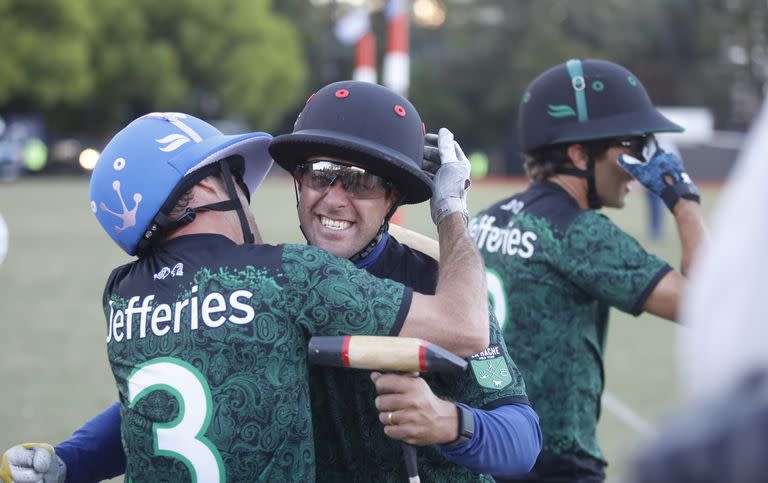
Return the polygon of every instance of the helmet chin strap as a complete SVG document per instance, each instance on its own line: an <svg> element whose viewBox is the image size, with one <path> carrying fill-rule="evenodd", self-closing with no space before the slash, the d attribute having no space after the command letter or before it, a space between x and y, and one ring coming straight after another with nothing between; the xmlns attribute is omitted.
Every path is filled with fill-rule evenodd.
<svg viewBox="0 0 768 483"><path fill-rule="evenodd" d="M593 155L588 155L587 162L587 170L582 170L575 168L560 167L555 170L556 173L561 174L584 178L587 180L587 195L588 207L591 209L600 209L603 205L598 196L596 186L594 170L595 162Z"/></svg>
<svg viewBox="0 0 768 483"><path fill-rule="evenodd" d="M173 231L194 221L198 212L209 211L215 211L224 212L233 210L237 212L243 236L244 243L253 244L255 240L254 236L250 229L244 207L240 201L234 184L232 172L227 159L223 159L218 164L227 188L230 199L218 202L186 209L184 213L177 219L173 220L167 215L161 211L156 215L153 224L147 232L159 232L165 234ZM145 234L145 238L151 238Z"/></svg>
<svg viewBox="0 0 768 483"><path fill-rule="evenodd" d="M369 255L372 253L379 243L379 242L385 239L381 235L385 232L387 232L389 227L389 221L396 211L404 197L400 196L392 206L385 216L382 224L376 234L369 243L364 246L361 250L349 257L349 260L358 265Z"/></svg>
<svg viewBox="0 0 768 483"><path fill-rule="evenodd" d="M229 160L225 159L220 161L220 165L224 180L230 197L230 201L235 204L235 209L237 213L243 235L244 244L252 244L255 242L255 238L250 228L243 204L240 200L235 187L234 180L229 164Z"/></svg>

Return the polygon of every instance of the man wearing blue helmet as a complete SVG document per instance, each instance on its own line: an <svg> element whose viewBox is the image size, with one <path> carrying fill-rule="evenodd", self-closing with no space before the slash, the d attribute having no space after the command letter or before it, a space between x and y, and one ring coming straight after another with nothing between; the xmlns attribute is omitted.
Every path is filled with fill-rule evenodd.
<svg viewBox="0 0 768 483"><path fill-rule="evenodd" d="M652 133L682 131L655 109L639 80L624 67L607 61L574 59L545 71L528 86L521 101L518 126L527 174L533 181L525 191L502 200L476 215L470 222L470 232L485 259L489 292L508 347L525 376L530 398L542 418L543 449L532 472L516 481L567 482L603 482L606 464L595 437L603 385L603 360L610 306L638 316L643 310L674 321L692 257L705 236L698 191L684 171L680 158L659 148ZM662 198L674 215L681 238L682 258L680 273L646 251L636 241L596 210L603 206L622 208L633 178Z"/></svg>
<svg viewBox="0 0 768 483"><path fill-rule="evenodd" d="M310 367L310 386L318 481L347 481L361 478L370 481L404 481L401 447L387 435L421 445L452 443L418 449L418 468L423 481L482 481L488 478L474 472L515 474L529 470L541 446L538 417L527 402L523 379L506 350L496 321L490 327L490 347L470 360L473 370L461 376L428 375L425 379L390 375L376 378L376 387L390 399L375 403L376 391L366 372ZM292 134L276 137L269 149L279 164L295 175L300 226L309 243L351 260L374 275L403 283L421 293L434 294L438 279L437 261L398 242L388 231L388 220L399 204L424 202L433 190L430 175L420 170L425 131L418 113L408 101L390 90L374 84L346 81L325 86L312 96L300 115ZM58 446L71 474L76 472L86 482L124 472L125 461L120 459L119 405L115 405L88 423L69 440ZM450 148L443 158L464 157L448 130L442 130L442 146Z"/></svg>
<svg viewBox="0 0 768 483"><path fill-rule="evenodd" d="M121 400L120 413L99 415L106 418L120 417L127 480L140 481L313 481L316 475L305 351L309 335L365 334L414 336L430 340L465 356L487 347L487 301L471 287L483 287L482 262L466 232L466 188L469 166L459 160L444 165L436 175L440 187L433 195L434 220L446 249L436 295L426 296L395 282L378 279L323 250L303 245L263 246L246 197L257 188L272 164L266 149L271 136L261 133L226 137L202 120L179 113L155 113L139 118L115 136L103 152L91 179L91 208L110 237L137 260L112 271L102 300L107 321L107 350ZM114 457L115 448L108 444L89 455L78 454L88 434L75 435L75 441L56 447L60 460L48 445L17 446L5 453L0 475L6 482L33 478L51 481L92 481L112 475L80 473L74 464L68 471L58 462L88 457Z"/></svg>

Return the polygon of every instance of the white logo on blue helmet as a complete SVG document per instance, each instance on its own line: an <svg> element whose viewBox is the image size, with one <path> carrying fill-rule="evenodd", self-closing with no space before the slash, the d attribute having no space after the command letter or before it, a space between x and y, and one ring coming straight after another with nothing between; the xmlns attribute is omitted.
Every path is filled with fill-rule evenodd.
<svg viewBox="0 0 768 483"><path fill-rule="evenodd" d="M160 139L155 141L162 144L166 144L167 145L158 149L164 152L170 152L174 151L180 147L191 140L187 137L180 134L172 134Z"/></svg>
<svg viewBox="0 0 768 483"><path fill-rule="evenodd" d="M102 227L113 240L129 254L133 255L145 249L157 230L163 230L156 217L161 210L167 216L175 199L171 199L176 189L184 190L188 186L180 184L182 180L206 166L233 155L242 156L245 162L243 179L251 192L262 182L272 164L267 149L271 135L256 132L227 136L205 121L186 114L153 112L137 119L116 134L104 149L91 177L91 208Z"/></svg>
<svg viewBox="0 0 768 483"><path fill-rule="evenodd" d="M102 202L100 204L101 211L105 211L121 219L124 225L114 227L116 232L119 233L126 229L136 225L136 214L140 203L142 199L141 193L134 193L133 198L135 204L133 209L128 210L120 190L120 180L115 180L112 184L113 189L115 190L122 206L122 212L118 213L111 210Z"/></svg>

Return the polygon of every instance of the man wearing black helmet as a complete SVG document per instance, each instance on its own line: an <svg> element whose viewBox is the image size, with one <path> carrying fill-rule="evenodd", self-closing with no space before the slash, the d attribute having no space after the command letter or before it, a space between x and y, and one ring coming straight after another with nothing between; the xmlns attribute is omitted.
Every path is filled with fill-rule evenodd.
<svg viewBox="0 0 768 483"><path fill-rule="evenodd" d="M310 384L318 481L405 481L400 446L384 433L421 445L449 443L419 450L419 469L423 481L481 481L486 478L448 461L447 457L477 472L519 473L529 470L541 445L538 417L527 402L523 380L505 348L497 324L492 320L489 347L471 359L472 371L461 377L427 376L434 393L421 378L390 376L377 377L376 384L389 398L379 412L373 402L377 394L366 372L311 367ZM293 134L275 138L269 149L275 159L296 176L300 225L310 243L352 261L377 276L401 282L421 293L434 294L439 283L436 261L399 243L387 233L387 221L399 204L424 202L433 192L431 179L420 170L425 130L412 104L388 89L370 83L344 82L324 87L310 99L298 119ZM98 416L62 445L69 473L82 475L82 481L95 481L95 475L112 476L125 470L125 460L114 455L120 448L118 404ZM449 131L442 130L443 163L467 162ZM483 284L468 284L463 289L477 297L485 297ZM458 176L447 183L464 187L464 179ZM438 217L444 209L432 202L433 214Z"/></svg>
<svg viewBox="0 0 768 483"><path fill-rule="evenodd" d="M610 306L635 315L646 311L674 321L677 316L678 304L692 257L705 236L698 192L675 155L660 150L652 133L682 131L655 109L639 80L623 67L607 61L574 59L545 71L528 86L521 101L518 126L527 174L533 180L526 191L502 200L478 214L470 221L470 232L485 259L491 301L505 334L507 345L523 372L531 399L542 419L543 449L532 472L519 480L557 482L604 481L606 464L595 437L603 386L603 359ZM680 273L645 250L632 238L597 210L603 206L622 208L633 177L664 200L676 219L683 248Z"/></svg>
<svg viewBox="0 0 768 483"><path fill-rule="evenodd" d="M317 367L310 368L310 377L319 481L406 481L399 444L386 436L394 437L418 445L418 466L422 481L485 481L488 477L476 473L518 474L528 471L540 449L538 418L527 402L524 381L505 348L499 327L491 315L489 348L470 358L471 370L461 375L424 374L423 378L373 374L374 388L367 372ZM388 233L388 221L400 204L425 202L432 190L432 181L421 169L424 147L424 128L417 110L405 99L390 90L376 84L348 81L327 85L311 96L296 122L293 133L276 137L269 146L273 159L295 177L300 227L309 243L346 258L378 277L399 281L422 293L433 294L437 285L437 261L400 243ZM441 162L464 156L449 130L441 128L438 138Z"/></svg>
<svg viewBox="0 0 768 483"><path fill-rule="evenodd" d="M69 442L56 447L34 444L14 446L3 455L0 476L2 481L99 481L121 464L128 481L315 481L315 458L308 383L307 344L310 335L401 335L428 339L466 357L488 346L488 312L482 262L467 233L466 192L469 164L453 157L437 172L432 213L445 249L435 296L422 295L395 281L380 279L315 246L262 244L254 217L247 208L249 194L257 188L273 163L266 150L272 136L260 132L227 137L203 120L181 113L151 113L136 120L115 135L103 151L91 177L91 210L112 240L136 260L113 270L104 289L103 303L107 329L107 351L120 398L119 413L101 414L95 433L118 420L120 432L110 431L105 443L93 432L81 431ZM443 147L453 151L453 140L444 140ZM120 441L125 449L124 460L119 455Z"/></svg>

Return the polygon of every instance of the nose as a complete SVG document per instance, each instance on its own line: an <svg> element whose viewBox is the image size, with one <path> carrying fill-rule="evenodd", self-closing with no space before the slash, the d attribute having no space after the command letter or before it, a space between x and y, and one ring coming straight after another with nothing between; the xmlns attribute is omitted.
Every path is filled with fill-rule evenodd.
<svg viewBox="0 0 768 483"><path fill-rule="evenodd" d="M344 188L340 179L336 179L329 187L324 197L329 202L335 205L345 205L348 201L348 193Z"/></svg>

